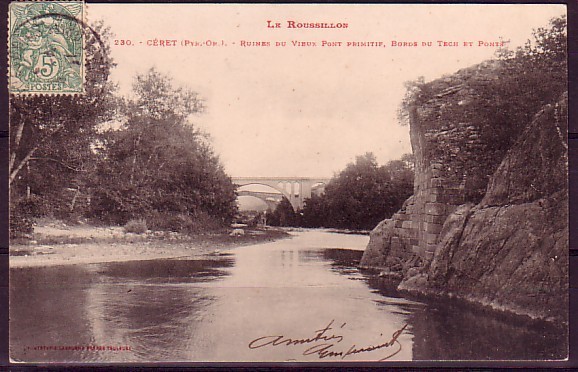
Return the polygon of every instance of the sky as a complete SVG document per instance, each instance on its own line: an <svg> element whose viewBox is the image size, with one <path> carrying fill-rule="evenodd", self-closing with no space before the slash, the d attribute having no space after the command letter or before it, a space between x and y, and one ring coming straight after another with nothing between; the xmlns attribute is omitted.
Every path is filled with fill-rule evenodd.
<svg viewBox="0 0 578 372"><path fill-rule="evenodd" d="M153 67L173 77L175 85L195 90L205 101L208 110L194 117L195 124L209 134L214 148L227 172L234 177L331 177L360 155L372 151L381 165L411 151L409 128L398 123L397 110L405 92L404 83L422 76L428 81L491 58L498 48L478 43L508 41L510 49L525 43L534 28L547 26L549 19L566 13L564 5L481 5L465 4L443 5L354 5L188 4L89 4L88 9L89 22L103 20L114 35L111 53L117 65L110 78L119 85L119 94L128 94L135 75ZM288 21L299 23L347 23L348 28L287 28ZM185 40L201 42L212 39L218 46L183 46ZM383 46L347 46L347 42L381 42ZM269 42L271 46L242 46L243 42ZM175 46L159 46L159 40L176 40ZM315 42L316 46L294 46L292 42ZM267 28L267 21L280 22L281 28ZM419 46L391 46L395 42L415 43ZM322 41L341 42L342 45L322 46ZM130 40L131 46L121 45L124 40ZM285 42L286 46L276 46L276 42Z"/></svg>

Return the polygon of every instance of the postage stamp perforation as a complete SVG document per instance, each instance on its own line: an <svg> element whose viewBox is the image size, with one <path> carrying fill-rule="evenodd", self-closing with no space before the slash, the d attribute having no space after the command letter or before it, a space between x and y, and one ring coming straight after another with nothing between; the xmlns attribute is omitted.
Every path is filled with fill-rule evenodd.
<svg viewBox="0 0 578 372"><path fill-rule="evenodd" d="M83 1L63 0L65 1L16 1L10 4L9 11L8 34L8 72L9 90L11 94L22 95L84 95L84 88L86 57L85 49L86 7Z"/></svg>

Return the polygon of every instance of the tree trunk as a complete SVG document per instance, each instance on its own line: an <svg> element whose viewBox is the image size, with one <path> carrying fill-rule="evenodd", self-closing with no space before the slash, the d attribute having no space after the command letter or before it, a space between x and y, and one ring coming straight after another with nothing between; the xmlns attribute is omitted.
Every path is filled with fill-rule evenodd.
<svg viewBox="0 0 578 372"><path fill-rule="evenodd" d="M80 188L79 186L76 190L71 202L70 208L70 212L73 212L76 202L77 199L79 194L80 194Z"/></svg>
<svg viewBox="0 0 578 372"><path fill-rule="evenodd" d="M19 147L23 132L24 126L24 120L22 120L18 127L14 140L10 147L11 152L9 166L9 171L11 175L13 169L14 163L16 159L16 153Z"/></svg>
<svg viewBox="0 0 578 372"><path fill-rule="evenodd" d="M132 163L131 171L130 176L129 183L132 187L133 183L135 170L136 166L137 156L138 147L140 144L141 139L142 135L142 131L141 131L135 143L134 155Z"/></svg>
<svg viewBox="0 0 578 372"><path fill-rule="evenodd" d="M28 153L25 157L20 163L16 169L10 169L9 184L10 187L20 171L28 162L38 147L36 147L31 150Z"/></svg>

